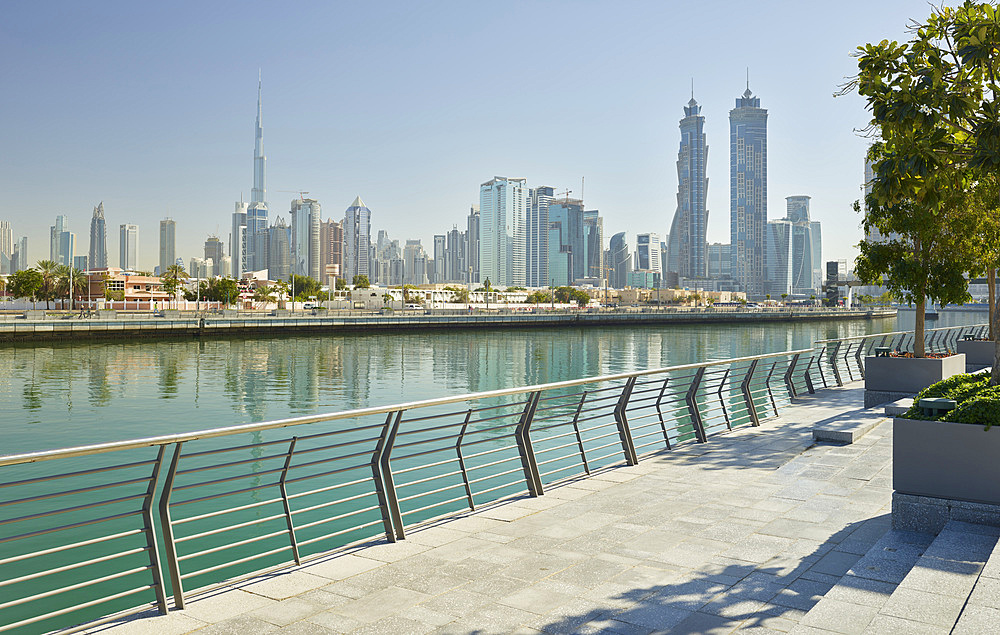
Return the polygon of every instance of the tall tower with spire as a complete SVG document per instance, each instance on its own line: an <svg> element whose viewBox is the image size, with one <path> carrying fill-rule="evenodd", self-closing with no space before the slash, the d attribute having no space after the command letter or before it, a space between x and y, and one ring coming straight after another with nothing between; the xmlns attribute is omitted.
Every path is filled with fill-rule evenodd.
<svg viewBox="0 0 1000 635"><path fill-rule="evenodd" d="M731 252L733 277L750 299L762 299L765 293L765 264L767 217L767 110L760 107L760 99L751 92L748 81L747 87L741 98L736 98L736 107L730 111L731 146Z"/></svg>
<svg viewBox="0 0 1000 635"><path fill-rule="evenodd" d="M267 231L268 206L266 200L266 159L263 148L262 115L262 102L261 98L262 90L261 78L259 72L258 83L258 99L255 129L254 165L253 185L251 195L251 200L246 212L246 241L247 247L245 271L259 270L267 267L264 256L258 258L254 245L258 242L252 238L257 234Z"/></svg>
<svg viewBox="0 0 1000 635"><path fill-rule="evenodd" d="M694 97L692 84L692 96L684 110L685 116L679 122L681 137L677 163L678 181L677 206L669 234L667 271L677 273L680 277L702 278L707 276L707 249L706 236L708 212L706 205L708 182L706 171L708 148L704 131L705 117L700 114L701 109Z"/></svg>

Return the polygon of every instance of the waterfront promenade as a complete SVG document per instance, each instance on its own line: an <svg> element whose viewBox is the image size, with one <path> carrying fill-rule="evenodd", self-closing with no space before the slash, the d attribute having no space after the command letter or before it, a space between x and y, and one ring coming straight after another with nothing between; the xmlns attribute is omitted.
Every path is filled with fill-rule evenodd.
<svg viewBox="0 0 1000 635"><path fill-rule="evenodd" d="M0 321L0 342L136 337L147 338L212 336L269 336L277 334L304 333L394 332L404 330L483 329L694 324L774 323L829 320L865 320L896 317L896 309L876 309L770 308L740 309L727 307L716 309L691 309L685 308L651 309L528 310L496 309L471 313L460 311L345 312L319 311L314 314L291 314L284 312L274 315L229 311L188 315L184 314L124 314L107 317L80 317L78 313L53 316L43 319L26 319L10 314Z"/></svg>
<svg viewBox="0 0 1000 635"><path fill-rule="evenodd" d="M997 538L991 528L953 527L934 537L890 530L891 462L891 422L877 410L863 410L860 381L797 398L777 419L642 459L637 466L608 469L549 488L542 497L516 497L454 518L411 529L403 542L370 544L189 599L185 610L92 629L112 635L209 633L649 633L653 632L940 633L981 631L1000 617L987 589L1000 586L998 562L982 568ZM874 428L851 445L815 443L812 435L817 423L831 420L876 423Z"/></svg>

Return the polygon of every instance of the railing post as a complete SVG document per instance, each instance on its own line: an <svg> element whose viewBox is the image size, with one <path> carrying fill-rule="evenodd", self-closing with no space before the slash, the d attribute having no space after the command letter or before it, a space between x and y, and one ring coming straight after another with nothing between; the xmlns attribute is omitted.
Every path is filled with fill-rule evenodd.
<svg viewBox="0 0 1000 635"><path fill-rule="evenodd" d="M778 412L771 385L771 379L777 364L777 358L772 362L771 367L765 380L765 386L772 405L772 409L775 415L778 416Z"/></svg>
<svg viewBox="0 0 1000 635"><path fill-rule="evenodd" d="M396 542L395 520L396 516L391 510L387 485L383 475L382 460L388 441L389 434L393 428L394 415L402 413L390 412L387 416L383 429L372 455L371 466L373 474L373 480L381 514L387 542ZM396 506L398 514L398 502Z"/></svg>
<svg viewBox="0 0 1000 635"><path fill-rule="evenodd" d="M934 352L934 342L936 338L939 333L935 330L931 330L929 337L926 340L926 351L929 353Z"/></svg>
<svg viewBox="0 0 1000 635"><path fill-rule="evenodd" d="M515 437L529 494L534 498L544 494L543 488L529 434L531 424L541 393L537 391L530 394L515 432Z"/></svg>
<svg viewBox="0 0 1000 635"><path fill-rule="evenodd" d="M636 465L638 461L630 431L628 424L626 410L629 398L634 388L637 378L633 376L628 379L614 411L614 415L618 428L625 458L626 464L631 466Z"/></svg>
<svg viewBox="0 0 1000 635"><path fill-rule="evenodd" d="M751 418L751 422L753 426L759 426L760 424L758 416L751 392L750 387L751 380L758 363L758 359L754 359L741 383L741 389L748 412Z"/></svg>
<svg viewBox="0 0 1000 635"><path fill-rule="evenodd" d="M665 423L661 407L661 403L669 381L669 376L664 381L659 393L655 406L667 450L671 450L671 446L668 433L665 426Z"/></svg>
<svg viewBox="0 0 1000 635"><path fill-rule="evenodd" d="M163 581L162 570L152 511L154 497L158 488L160 474L166 447L162 445L158 448L157 457L154 464L150 480L142 506L142 514L154 588L157 607L161 614L168 614L166 591Z"/></svg>
<svg viewBox="0 0 1000 635"><path fill-rule="evenodd" d="M279 481L279 488L282 498L282 502L285 514L286 523L288 530L290 543L294 560L297 565L301 565L301 560L297 543L291 509L286 487L286 479L297 441L297 437L293 436L290 442L288 450Z"/></svg>
<svg viewBox="0 0 1000 635"><path fill-rule="evenodd" d="M852 349L856 344L849 342L843 356L844 365L847 370L848 374L849 381L854 381L853 371L850 362L849 358L850 358Z"/></svg>
<svg viewBox="0 0 1000 635"><path fill-rule="evenodd" d="M724 417L725 422L728 430L732 430L731 420L726 406L725 399L723 396L723 390L726 384L726 381L729 376L731 371L731 367L727 367L720 382L719 387L717 392Z"/></svg>
<svg viewBox="0 0 1000 635"><path fill-rule="evenodd" d="M159 508L161 527L164 539L168 570L171 582L175 609L180 610L184 609L184 596L179 563L169 511L170 499L182 448L183 442L179 442L174 446L174 451L161 494Z"/></svg>
<svg viewBox="0 0 1000 635"><path fill-rule="evenodd" d="M798 396L793 382L792 377L796 365L801 354L794 354L784 375L784 379L789 396L794 399Z"/></svg>
<svg viewBox="0 0 1000 635"><path fill-rule="evenodd" d="M391 452L401 423L403 411L396 411L396 416L388 435L380 461L381 474L385 484L388 507L396 529L396 536L398 540L405 539L404 525L398 500L390 463Z"/></svg>
<svg viewBox="0 0 1000 635"><path fill-rule="evenodd" d="M812 380L810 372L811 367L813 362L815 358L815 355L811 355L804 374L804 380L806 384L807 389L810 394L815 394L815 389Z"/></svg>
<svg viewBox="0 0 1000 635"><path fill-rule="evenodd" d="M697 371L687 392L685 398L690 418L695 431L698 442L704 443L708 441L702 418L697 406L697 392L705 372L705 367L700 367Z"/></svg>
<svg viewBox="0 0 1000 635"><path fill-rule="evenodd" d="M573 426L585 473L589 475L590 471L588 463L586 458L584 445L582 439L579 429L578 422L579 417L588 394L588 391L584 391L573 418Z"/></svg>
<svg viewBox="0 0 1000 635"><path fill-rule="evenodd" d="M865 376L864 362L862 358L864 354L867 347L869 347L870 341L866 339L867 340L862 340L862 343L859 347L857 352L855 356L857 366L859 371L860 377L863 380Z"/></svg>
<svg viewBox="0 0 1000 635"><path fill-rule="evenodd" d="M834 347L834 349L831 355L834 374L836 381L838 386L843 386L844 384L837 361L837 354L841 346L841 342L837 341Z"/></svg>
<svg viewBox="0 0 1000 635"><path fill-rule="evenodd" d="M469 504L470 510L475 510L475 506L470 484L461 446L468 426L471 418L472 410L470 409L466 416L456 442L456 450L463 481Z"/></svg>

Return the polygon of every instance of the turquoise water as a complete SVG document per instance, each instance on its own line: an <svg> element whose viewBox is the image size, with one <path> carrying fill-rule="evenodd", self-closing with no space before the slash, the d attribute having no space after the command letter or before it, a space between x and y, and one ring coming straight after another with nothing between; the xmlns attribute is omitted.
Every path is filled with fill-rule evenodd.
<svg viewBox="0 0 1000 635"><path fill-rule="evenodd" d="M531 384L809 347L815 340L895 330L896 319L870 321L656 327L437 332L238 340L234 339L65 343L0 346L0 455L13 453L203 429ZM977 321L978 314L955 314L963 322Z"/></svg>

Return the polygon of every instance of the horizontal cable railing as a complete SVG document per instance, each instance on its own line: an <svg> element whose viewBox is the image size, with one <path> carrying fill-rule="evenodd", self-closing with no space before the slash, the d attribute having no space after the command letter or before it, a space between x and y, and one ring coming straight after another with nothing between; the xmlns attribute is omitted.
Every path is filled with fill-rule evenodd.
<svg viewBox="0 0 1000 635"><path fill-rule="evenodd" d="M588 378L180 434L0 457L0 632L31 633L95 623L147 609L182 608L190 594L293 563L302 563L339 548L379 538L392 542L404 539L409 529L429 520L462 513L513 495L541 496L551 484L611 467L636 464L641 457L708 440L714 436L777 416L797 395L863 378L863 356L882 345L904 349L913 339L907 333L890 333L819 342L815 348ZM953 350L961 337L984 335L985 327L979 325L927 331L929 351Z"/></svg>

